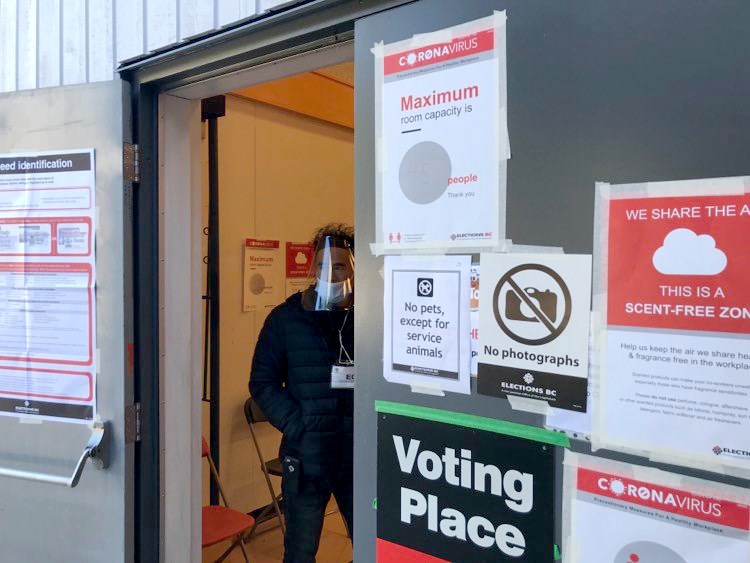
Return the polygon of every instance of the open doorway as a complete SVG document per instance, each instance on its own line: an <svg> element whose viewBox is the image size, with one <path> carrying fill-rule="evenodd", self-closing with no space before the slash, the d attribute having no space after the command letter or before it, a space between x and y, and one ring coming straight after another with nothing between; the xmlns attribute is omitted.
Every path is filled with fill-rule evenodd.
<svg viewBox="0 0 750 563"><path fill-rule="evenodd" d="M268 463L270 488L261 464L278 458L281 433L258 416L255 423L248 420L244 409L248 396L248 381L255 343L268 313L307 282L309 253L304 250L314 231L326 223L354 224L353 63L347 62L228 92L225 96L225 115L218 120L219 225L221 350L220 363L219 441L221 481L232 507L261 519L247 543L252 561L281 561L283 554L283 538L270 493L281 494L281 483L273 464ZM325 517L318 558L332 563L352 560L351 547L341 518L332 500ZM208 129L204 121L202 139L204 224L208 225ZM210 403L203 401L203 436L210 436ZM227 545L219 544L204 551L204 560L214 560ZM207 465L203 464L203 504L210 502ZM242 560L239 549L228 560ZM257 450L251 434L251 425L257 441Z"/></svg>

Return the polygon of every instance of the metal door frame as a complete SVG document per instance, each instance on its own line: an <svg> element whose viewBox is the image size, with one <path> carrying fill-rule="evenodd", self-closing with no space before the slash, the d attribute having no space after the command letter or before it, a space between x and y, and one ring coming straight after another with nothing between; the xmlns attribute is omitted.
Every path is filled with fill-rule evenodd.
<svg viewBox="0 0 750 563"><path fill-rule="evenodd" d="M164 560L164 476L162 458L167 444L160 443L164 382L160 367L160 221L160 167L159 138L160 101L164 95L193 99L224 93L227 84L246 85L274 79L275 63L285 59L290 62L288 74L295 74L294 58L352 42L355 20L416 0L312 0L261 16L256 20L230 27L165 51L125 62L119 69L121 76L131 84L133 113L133 138L138 147L139 161L139 179L134 186L132 216L133 260L132 264L135 397L141 408L140 440L136 447L135 506L135 557L138 562Z"/></svg>

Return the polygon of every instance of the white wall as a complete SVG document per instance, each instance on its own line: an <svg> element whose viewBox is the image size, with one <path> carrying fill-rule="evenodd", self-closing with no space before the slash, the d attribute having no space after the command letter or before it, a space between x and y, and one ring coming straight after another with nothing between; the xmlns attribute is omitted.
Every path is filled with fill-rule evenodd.
<svg viewBox="0 0 750 563"><path fill-rule="evenodd" d="M0 92L6 92L114 79L116 66L121 62L174 44L247 18L257 17L265 12L299 2L290 0L0 0Z"/></svg>
<svg viewBox="0 0 750 563"><path fill-rule="evenodd" d="M307 241L314 230L324 223L335 221L353 224L354 204L354 175L353 130L234 96L227 96L227 116L219 119L219 139L221 311L221 473L230 499L237 508L249 510L268 504L270 500L243 414L243 405L248 396L248 379L254 346L264 319L263 313L242 312L242 264L244 239L249 237L299 241ZM259 438L267 460L277 456L280 434L269 425L262 424ZM208 435L208 409L204 413L204 435ZM201 151L207 153L206 140Z"/></svg>

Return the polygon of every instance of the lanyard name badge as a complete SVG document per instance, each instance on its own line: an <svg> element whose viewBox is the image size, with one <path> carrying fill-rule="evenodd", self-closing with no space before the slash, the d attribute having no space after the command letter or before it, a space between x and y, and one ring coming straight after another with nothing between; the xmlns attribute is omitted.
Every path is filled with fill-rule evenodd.
<svg viewBox="0 0 750 563"><path fill-rule="evenodd" d="M339 341L340 347L338 361L331 367L331 378L330 387L336 389L354 389L356 368L354 362L343 344L342 331L348 318L349 311L348 309L341 327L338 332Z"/></svg>

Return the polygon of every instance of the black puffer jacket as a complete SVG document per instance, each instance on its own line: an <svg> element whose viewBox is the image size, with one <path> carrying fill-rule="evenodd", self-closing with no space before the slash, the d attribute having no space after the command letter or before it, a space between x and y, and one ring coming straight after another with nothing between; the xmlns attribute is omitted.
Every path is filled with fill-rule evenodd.
<svg viewBox="0 0 750 563"><path fill-rule="evenodd" d="M301 459L303 475L322 476L348 469L352 464L353 426L353 391L343 389L330 389L330 368L338 360L339 350L338 331L345 319L345 312L313 312L302 309L301 293L297 293L278 306L269 314L259 335L252 364L249 388L252 395L272 424L283 433L280 451L281 456L289 455ZM353 356L353 309L349 314L342 332L344 344L349 354Z"/></svg>

